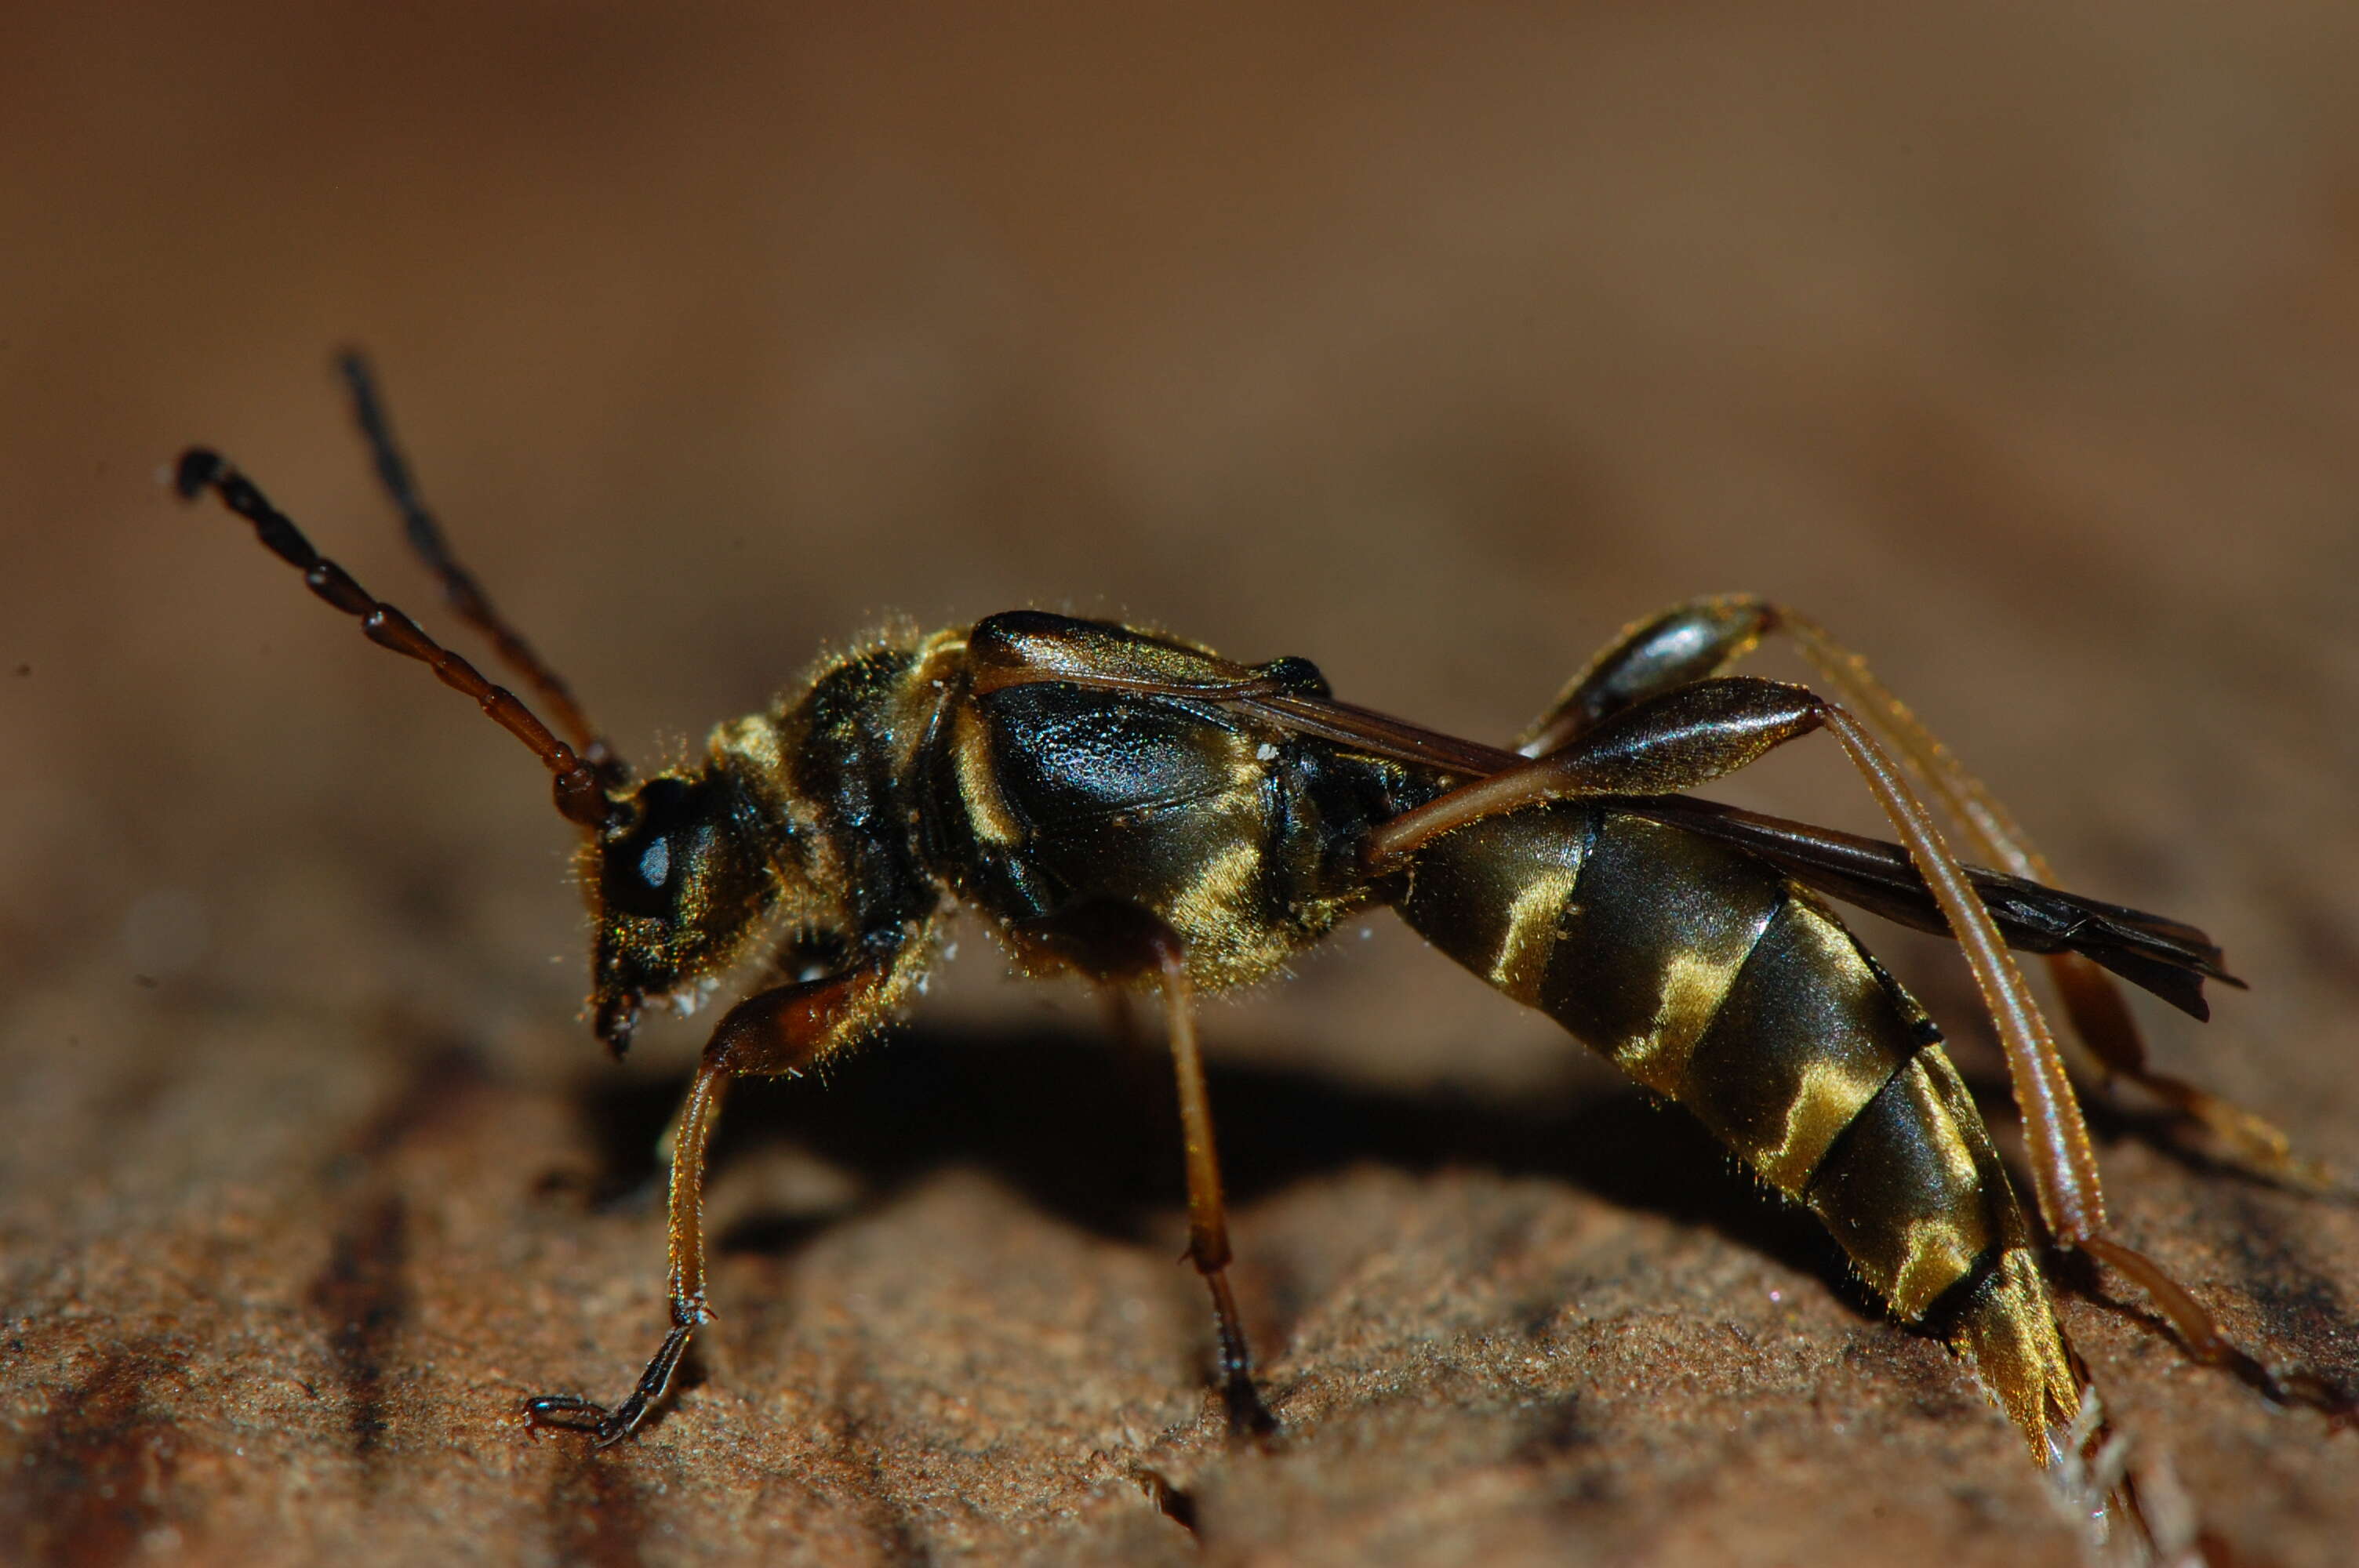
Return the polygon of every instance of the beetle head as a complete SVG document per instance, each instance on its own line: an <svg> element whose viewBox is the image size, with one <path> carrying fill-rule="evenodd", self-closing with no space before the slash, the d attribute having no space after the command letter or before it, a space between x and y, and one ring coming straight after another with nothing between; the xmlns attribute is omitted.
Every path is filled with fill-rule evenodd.
<svg viewBox="0 0 2359 1568"><path fill-rule="evenodd" d="M667 773L649 779L628 796L626 813L585 848L582 875L596 923L592 1003L597 1033L617 1057L626 1050L643 1004L649 997L669 997L690 1010L746 947L776 898L776 883L767 860L745 828L738 786L725 772Z"/></svg>

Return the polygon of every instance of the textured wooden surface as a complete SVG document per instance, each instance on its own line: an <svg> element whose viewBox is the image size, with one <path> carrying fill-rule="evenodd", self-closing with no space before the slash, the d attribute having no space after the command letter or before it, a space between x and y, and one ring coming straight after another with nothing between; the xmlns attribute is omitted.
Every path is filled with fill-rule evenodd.
<svg viewBox="0 0 2359 1568"><path fill-rule="evenodd" d="M1208 1012L1245 1304L1286 1434L1270 1453L1229 1448L1203 1388L1208 1328L1187 1269L1164 1068L1107 1046L1085 996L1016 987L976 934L903 1034L831 1076L734 1099L714 1203L719 1323L676 1406L637 1443L600 1455L519 1431L529 1393L619 1394L661 1325L651 1152L698 1038L666 1025L615 1070L576 1022L582 933L538 770L462 705L364 644L220 516L169 505L152 471L189 440L223 445L380 592L431 611L375 498L324 371L332 345L372 345L429 490L485 580L642 758L761 702L818 648L892 611L946 624L1025 602L1153 619L1248 658L1310 654L1349 697L1484 738L1508 733L1623 621L1691 593L1745 587L1801 603L1849 635L2010 800L2078 887L2204 923L2251 982L2206 1030L2150 1011L2158 1054L2281 1119L2311 1152L2359 1167L2359 648L2349 601L2359 555L2359 16L2346 6L2067 6L1951 21L1886 8L1603 8L1473 21L1353 7L1133 20L708 13L688 32L625 8L26 12L0 64L0 1560L117 1562L2073 1563L2079 1551L2010 1433L1938 1347L1878 1320L1808 1226L1769 1206L1691 1130L1377 917L1289 983ZM2242 1563L2341 1563L2359 1539L2359 1441L2187 1365L2152 1321L2082 1283L2065 1308L2122 1421ZM2123 1233L2179 1270L2248 1343L2359 1380L2359 1216L2203 1169L2137 1116L2103 1115L2099 1140ZM1937 944L1875 930L1998 1109L1999 1069ZM1773 760L1736 795L1773 809L1865 827L1861 793L1822 757Z"/></svg>

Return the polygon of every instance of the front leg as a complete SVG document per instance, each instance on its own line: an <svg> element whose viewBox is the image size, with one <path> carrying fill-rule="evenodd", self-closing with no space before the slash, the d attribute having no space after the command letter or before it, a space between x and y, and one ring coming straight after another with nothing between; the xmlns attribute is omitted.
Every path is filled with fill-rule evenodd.
<svg viewBox="0 0 2359 1568"><path fill-rule="evenodd" d="M679 1119L671 1167L668 1208L669 1330L627 1398L611 1408L571 1395L535 1397L524 1409L527 1427L582 1432L604 1448L635 1433L667 1392L695 1329L714 1317L707 1301L701 1206L709 1148L728 1083L738 1075L790 1075L873 1030L888 1008L911 949L903 950L838 976L767 989L739 1003L722 1019L707 1044Z"/></svg>

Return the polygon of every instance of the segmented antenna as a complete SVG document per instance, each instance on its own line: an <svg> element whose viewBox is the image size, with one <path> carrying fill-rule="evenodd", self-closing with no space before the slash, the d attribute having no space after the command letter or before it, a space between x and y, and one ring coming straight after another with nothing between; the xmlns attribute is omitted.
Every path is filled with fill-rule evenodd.
<svg viewBox="0 0 2359 1568"><path fill-rule="evenodd" d="M371 454L380 481L401 517L409 545L442 584L449 607L490 639L498 656L529 683L559 730L566 732L581 759L611 792L626 788L630 771L589 719L566 682L549 666L491 601L475 578L456 559L437 520L423 503L407 460L397 442L366 357L354 349L340 353L335 363L349 390L354 417Z"/></svg>
<svg viewBox="0 0 2359 1568"><path fill-rule="evenodd" d="M233 514L250 522L263 546L302 572L306 586L320 599L360 621L363 633L376 644L422 662L446 685L475 700L485 715L525 743L551 772L556 806L567 819L594 830L617 823L626 816L625 807L608 794L598 773L574 748L557 737L517 696L490 681L462 657L436 643L406 613L369 594L338 564L323 557L257 487L213 450L199 448L185 451L175 467L175 486L185 500L210 489Z"/></svg>

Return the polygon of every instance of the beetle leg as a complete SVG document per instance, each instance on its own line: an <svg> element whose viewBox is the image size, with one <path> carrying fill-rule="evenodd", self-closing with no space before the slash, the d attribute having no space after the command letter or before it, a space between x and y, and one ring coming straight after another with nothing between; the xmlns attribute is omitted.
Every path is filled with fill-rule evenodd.
<svg viewBox="0 0 2359 1568"><path fill-rule="evenodd" d="M1363 848L1364 865L1381 875L1439 835L1477 819L1553 798L1684 792L1736 770L1777 745L1823 727L1834 734L1896 828L1963 954L2002 1043L2026 1134L2039 1212L2054 1239L2114 1266L2146 1292L2198 1359L2232 1368L2281 1400L2305 1403L2347 1418L2354 1401L2304 1374L2280 1380L2228 1342L2197 1300L2154 1262L2108 1237L2104 1193L2087 1129L2053 1036L1993 920L1906 773L1856 715L1799 687L1741 676L1695 680L1627 706L1521 767L1463 786L1374 828Z"/></svg>
<svg viewBox="0 0 2359 1568"><path fill-rule="evenodd" d="M1548 709L1519 737L1516 750L1527 757L1540 757L1558 751L1613 713L1685 684L1722 675L1753 651L1777 618L1774 608L1749 595L1728 595L1690 600L1627 627L1560 692Z"/></svg>
<svg viewBox="0 0 2359 1568"><path fill-rule="evenodd" d="M1908 778L1860 720L1844 709L1828 703L1825 719L1894 825L1950 925L2001 1039L2024 1125L2040 1214L2057 1242L2075 1248L2104 1232L2108 1223L2093 1148L2060 1052L2038 1008L1992 920Z"/></svg>
<svg viewBox="0 0 2359 1568"><path fill-rule="evenodd" d="M1625 707L1527 764L1462 787L1376 827L1363 847L1364 863L1378 874L1442 831L1540 800L1592 795L1650 795L1685 792L1743 767L1773 747L1823 727L1833 731L1889 817L1964 954L2005 1047L2017 1099L2024 1116L2040 1213L2058 1240L2071 1247L2106 1229L2103 1194L2086 1128L2056 1045L1997 929L1909 781L1858 719L1805 687L1740 676L1692 681Z"/></svg>
<svg viewBox="0 0 2359 1568"><path fill-rule="evenodd" d="M1363 864L1378 874L1438 835L1471 821L1544 800L1601 795L1651 795L1684 793L1746 765L1775 747L1823 726L1830 705L1806 687L1745 676L1689 681L1621 710L1542 756L1456 789L1375 827L1362 846Z"/></svg>
<svg viewBox="0 0 2359 1568"><path fill-rule="evenodd" d="M1156 914L1128 902L1093 896L1022 924L1013 932L1020 946L1043 950L1053 959L1103 982L1151 981L1161 989L1179 1096L1190 1207L1190 1257L1212 1294L1218 1339L1220 1381L1231 1432L1239 1436L1266 1437L1277 1427L1254 1383L1250 1353L1225 1271L1232 1258L1209 1097L1195 1025L1182 938Z"/></svg>
<svg viewBox="0 0 2359 1568"><path fill-rule="evenodd" d="M2296 1154L2288 1137L2269 1121L2184 1079L2151 1070L2142 1035L2115 982L2083 955L2061 952L2049 957L2049 968L2075 1033L2108 1075L2127 1078L2183 1116L2199 1123L2248 1167L2267 1177L2312 1191L2349 1190L2348 1183L2322 1163ZM1814 621L1788 609L1766 605L1773 629L1782 631L1849 708L1875 722L1920 784L1930 786L1964 829L1977 853L2015 876L2058 886L2055 871L2018 823L1981 781L1874 675L1864 659L1837 642Z"/></svg>
<svg viewBox="0 0 2359 1568"><path fill-rule="evenodd" d="M635 1433L667 1392L694 1330L715 1316L708 1305L701 1209L709 1148L728 1084L739 1075L789 1076L872 1029L889 1004L898 967L892 957L840 975L765 990L737 1004L720 1021L706 1046L678 1120L670 1174L668 1211L669 1330L627 1398L611 1408L574 1396L545 1396L530 1400L524 1410L527 1426L587 1433L603 1448Z"/></svg>
<svg viewBox="0 0 2359 1568"><path fill-rule="evenodd" d="M2102 1189L2086 1128L2056 1045L1995 924L1907 777L1855 717L1804 687L1737 676L1690 682L1624 708L1527 765L1466 785L1376 827L1363 846L1364 863L1379 874L1439 834L1470 821L1542 800L1592 795L1645 795L1685 792L1743 767L1773 747L1823 727L1833 731L1889 817L1962 948L2005 1047L2017 1099L2024 1115L2039 1209L2056 1239L2071 1247L2107 1227Z"/></svg>
<svg viewBox="0 0 2359 1568"><path fill-rule="evenodd" d="M2057 1240L2071 1247L2106 1229L2103 1193L2087 1130L2054 1040L1993 921L1908 778L1855 717L1804 687L1737 676L1693 681L1626 707L1522 767L1466 785L1375 828L1363 847L1364 865L1379 874L1439 834L1478 818L1540 801L1582 795L1682 793L1737 770L1772 748L1820 728L1832 730L1893 824L1957 940L2002 1040L2026 1129L2039 1211Z"/></svg>
<svg viewBox="0 0 2359 1568"><path fill-rule="evenodd" d="M1875 728L1920 791L1938 799L1962 829L1975 858L2020 878L2059 887L2056 872L2010 812L1872 671L1865 661L1804 613L1747 594L1693 600L1632 625L1590 664L1527 730L1518 749L1528 757L1549 756L1616 712L1681 685L1723 673L1752 653L1768 633L1784 633L1839 700ZM2288 1137L2268 1120L2187 1080L2153 1070L2138 1027L2114 979L2081 953L2049 954L2048 964L2073 1032L2107 1076L2131 1080L2174 1111L2203 1127L2220 1147L2259 1175L2313 1192L2351 1192L2353 1184L2323 1163L2295 1153Z"/></svg>
<svg viewBox="0 0 2359 1568"><path fill-rule="evenodd" d="M2134 1282L2169 1323L2195 1360L2224 1368L2277 1400L2324 1411L2338 1422L2353 1421L2359 1400L2305 1368L2278 1374L2231 1342L2201 1303L2158 1262L2107 1236L2104 1200L2087 1135L2060 1059L2035 1008L2028 1012L2031 1032L2011 1032L1979 964L1975 976L2000 1029L2026 1127L2042 1214L2058 1241L2086 1252ZM2183 1114L2202 1123L2261 1174L2315 1191L2349 1191L2348 1184L2321 1163L2294 1155L2288 1139L2270 1122L2182 1079L2147 1070L2143 1040L2114 981L2084 956L2069 952L2049 956L2049 966L2075 1033L2107 1071L2130 1078ZM1771 606L1774 620L1826 680L1894 741L1905 767L1940 797L1980 849L2017 875L2054 886L2054 871L2005 807L1868 668L1811 620ZM1897 825L1900 796L1922 809L1915 792L1849 711L1836 708L1832 724ZM1934 888L1972 963L1976 950L1959 925L1960 904L1989 922L1959 874L1955 897L1944 896L1923 849L1910 838L1911 855ZM2061 1096L2053 1119L2026 1098L2027 1091ZM1928 819L1924 825L1935 851L1956 870ZM2016 966L1996 941L1995 956L2009 973Z"/></svg>

